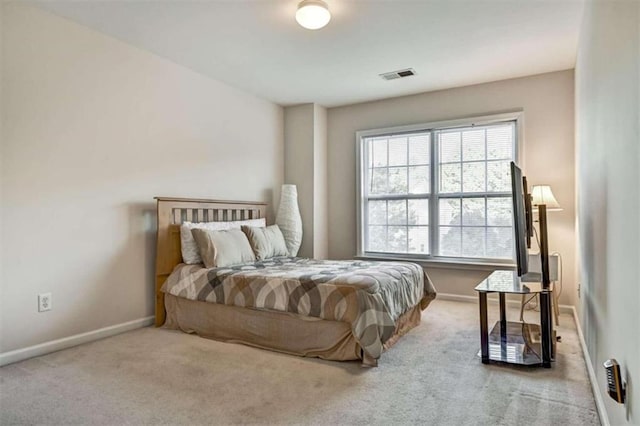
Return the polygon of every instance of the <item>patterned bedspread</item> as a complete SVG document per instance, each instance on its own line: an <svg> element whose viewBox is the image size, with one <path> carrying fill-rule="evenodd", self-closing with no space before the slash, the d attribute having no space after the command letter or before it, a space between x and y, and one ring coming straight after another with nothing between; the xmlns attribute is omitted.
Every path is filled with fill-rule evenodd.
<svg viewBox="0 0 640 426"><path fill-rule="evenodd" d="M373 358L379 358L383 350L383 344L394 334L397 318L420 303L423 310L435 296L435 290L431 282L419 265L403 262L339 261L321 260L287 257L280 257L258 262L231 267L207 269L199 265L178 265L167 280L162 290L172 295L189 299L250 308L287 312L329 320L341 321L350 323L355 337L365 352Z"/></svg>

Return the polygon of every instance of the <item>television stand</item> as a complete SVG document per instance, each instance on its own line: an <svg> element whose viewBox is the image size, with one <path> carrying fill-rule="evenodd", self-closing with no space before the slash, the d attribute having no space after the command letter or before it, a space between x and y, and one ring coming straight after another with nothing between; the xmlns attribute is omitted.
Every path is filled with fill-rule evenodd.
<svg viewBox="0 0 640 426"><path fill-rule="evenodd" d="M496 271L474 288L479 293L481 346L480 355L485 365L493 361L513 364L528 365L540 365L549 369L554 356L555 348L555 339L553 335L551 304L552 288L545 289L541 282L522 282L513 271ZM541 303L540 316L540 325L506 320L506 294L515 294L524 295L539 294ZM487 293L499 293L500 319L489 333L488 329L487 298Z"/></svg>

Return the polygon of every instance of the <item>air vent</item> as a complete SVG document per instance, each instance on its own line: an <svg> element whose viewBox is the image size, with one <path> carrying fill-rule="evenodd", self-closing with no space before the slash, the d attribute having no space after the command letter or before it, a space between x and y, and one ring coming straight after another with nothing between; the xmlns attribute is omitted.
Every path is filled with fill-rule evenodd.
<svg viewBox="0 0 640 426"><path fill-rule="evenodd" d="M392 80L400 78L408 77L412 76L416 74L415 70L411 68L407 68L409 69L404 69L380 74L381 77L386 80Z"/></svg>

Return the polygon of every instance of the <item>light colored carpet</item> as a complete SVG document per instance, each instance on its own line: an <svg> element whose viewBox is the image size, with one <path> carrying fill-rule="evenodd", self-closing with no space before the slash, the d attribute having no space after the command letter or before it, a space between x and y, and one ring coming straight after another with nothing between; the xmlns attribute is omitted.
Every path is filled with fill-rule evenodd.
<svg viewBox="0 0 640 426"><path fill-rule="evenodd" d="M562 315L560 333L564 341L558 347L558 357L552 369L483 365L476 356L479 346L478 309L475 304L436 300L423 314L423 322L382 357L378 369L364 369L356 362L342 363L295 357L239 345L222 343L163 329L146 328L0 368L0 424L218 424L241 423L301 424L440 424L446 425L519 424L590 425L599 422L573 320L569 315ZM497 305L490 305L489 309L496 319Z"/></svg>

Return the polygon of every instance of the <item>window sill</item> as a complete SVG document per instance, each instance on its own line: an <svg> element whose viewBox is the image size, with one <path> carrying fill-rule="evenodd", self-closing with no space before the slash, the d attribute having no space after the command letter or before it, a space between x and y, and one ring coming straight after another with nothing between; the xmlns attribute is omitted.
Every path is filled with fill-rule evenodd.
<svg viewBox="0 0 640 426"><path fill-rule="evenodd" d="M367 255L356 255L354 259L363 260L399 261L413 262L426 268L458 269L465 270L485 271L506 270L516 270L516 264L493 262L485 262L463 261L455 259L450 260L444 259L420 259L407 257L378 255L367 254Z"/></svg>

